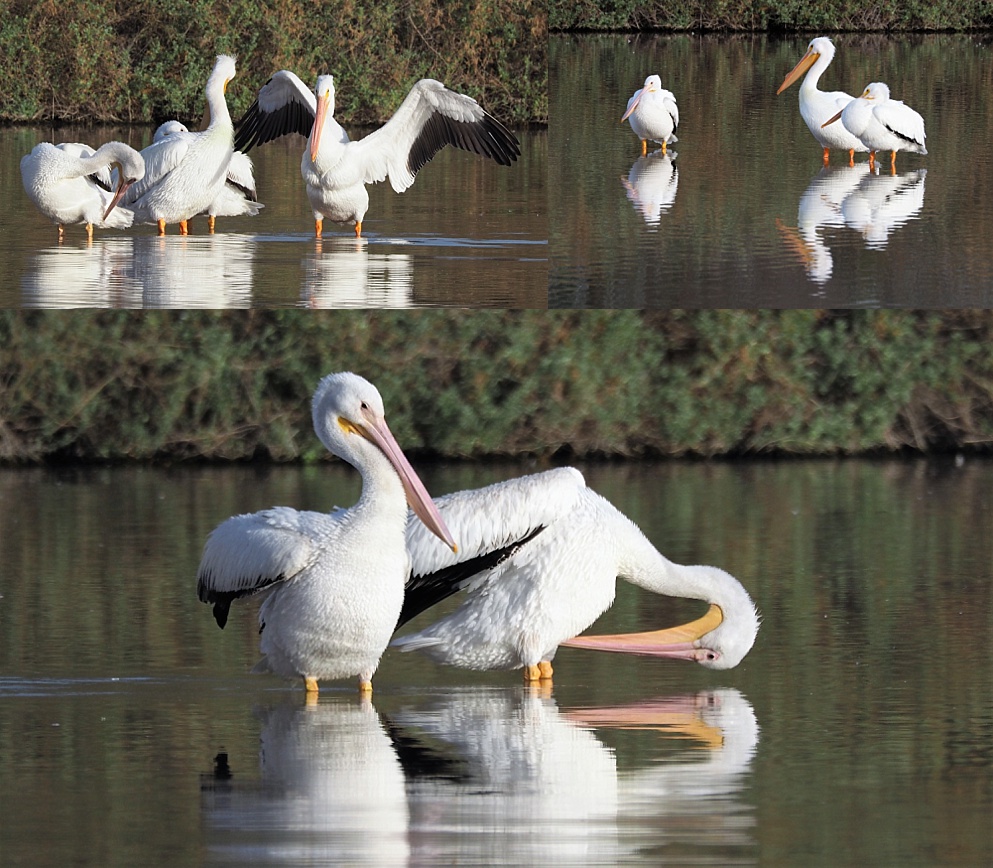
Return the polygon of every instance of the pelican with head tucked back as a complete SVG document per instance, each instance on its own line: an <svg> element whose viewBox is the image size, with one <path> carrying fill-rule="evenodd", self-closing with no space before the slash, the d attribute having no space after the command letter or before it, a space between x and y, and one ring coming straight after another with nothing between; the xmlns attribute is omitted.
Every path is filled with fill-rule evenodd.
<svg viewBox="0 0 993 868"><path fill-rule="evenodd" d="M896 151L905 150L926 155L924 121L921 115L901 101L890 98L889 86L880 82L869 83L859 98L855 99L824 123L825 127L838 126L838 120L852 134L858 137L869 151L871 167L875 165L875 154L877 150L889 150L891 154L891 172L895 174Z"/></svg>
<svg viewBox="0 0 993 868"><path fill-rule="evenodd" d="M818 37L810 41L806 52L793 69L787 75L777 90L779 95L806 73L799 90L800 113L811 133L823 148L823 163L828 166L830 149L839 149L849 152L849 165L854 165L854 153L868 151L867 147L855 136L843 126L825 127L825 122L855 98L846 92L827 92L819 90L817 85L821 76L833 60L836 50L829 37Z"/></svg>
<svg viewBox="0 0 993 868"><path fill-rule="evenodd" d="M667 152L667 144L679 141L673 133L679 122L678 108L674 94L662 88L660 76L654 74L647 77L642 88L636 91L629 100L621 122L628 120L631 128L641 141L643 156L647 154L647 141L660 142L663 155Z"/></svg>
<svg viewBox="0 0 993 868"><path fill-rule="evenodd" d="M736 666L754 644L760 620L748 593L735 578L717 567L677 565L660 554L633 522L587 486L581 473L573 468L562 468L441 497L436 501L440 514L461 542L457 555L432 545L420 526L410 523L406 532L413 567L400 620L401 624L458 590L466 590L466 598L454 612L413 634L397 637L391 644L405 651L417 650L442 663L478 670L523 668L526 681L550 678L556 649L562 645L695 661L708 668L724 669ZM703 617L678 627L643 633L579 637L613 602L617 576L658 594L696 599L709 605Z"/></svg>
<svg viewBox="0 0 993 868"><path fill-rule="evenodd" d="M59 241L64 240L64 226L85 223L88 239L92 240L94 225L104 228L129 228L133 223L133 214L129 209L117 206L130 187L144 176L145 168L141 155L123 142L107 142L95 151L87 145L76 143L40 143L21 159L20 167L24 188L29 198L44 215L57 224ZM112 167L117 169L117 189L113 191L110 171Z"/></svg>
<svg viewBox="0 0 993 868"><path fill-rule="evenodd" d="M394 630L404 598L404 586L411 567L404 536L408 505L443 546L456 551L456 544L431 499L388 428L380 393L370 382L350 372L325 376L312 397L313 428L327 449L356 468L364 480L360 499L354 506L327 514L279 507L227 519L209 535L198 571L198 598L212 605L217 625L224 627L233 599L260 592L267 594L259 612L263 658L255 671L271 671L285 678L303 677L308 694L317 694L319 680L358 676L361 691L372 691L371 679Z"/></svg>
<svg viewBox="0 0 993 868"><path fill-rule="evenodd" d="M139 185L134 186L128 197L128 204L140 222L156 223L160 234L165 234L166 224L179 223L181 235L188 234L188 219L207 211L225 185L233 152L233 127L225 99L226 85L236 76L235 58L220 54L204 89L211 121L205 130L168 139L163 145L154 178L150 175ZM160 148L154 144L150 148Z"/></svg>
<svg viewBox="0 0 993 868"><path fill-rule="evenodd" d="M312 92L294 73L284 70L275 73L259 92L257 100L237 123L236 148L245 151L292 132L308 137L308 145L301 162L301 171L314 215L316 236L321 238L324 219L353 224L359 237L370 199L365 186L388 178L395 192L402 193L413 184L418 171L448 144L509 166L520 156L520 142L506 127L480 107L471 97L448 90L441 82L426 78L416 83L395 114L385 125L359 140L352 141L334 118L334 76L320 75Z"/></svg>
<svg viewBox="0 0 993 868"><path fill-rule="evenodd" d="M214 200L205 211L208 219L208 231L213 234L217 216L256 216L265 206L257 201L257 194L252 161L247 155L239 151L234 151L226 173L225 183ZM158 176L162 174L163 168L173 162L170 152L174 149L186 147L188 140L183 137L191 135L187 127L176 119L160 124L154 135L153 143L142 151L149 173Z"/></svg>

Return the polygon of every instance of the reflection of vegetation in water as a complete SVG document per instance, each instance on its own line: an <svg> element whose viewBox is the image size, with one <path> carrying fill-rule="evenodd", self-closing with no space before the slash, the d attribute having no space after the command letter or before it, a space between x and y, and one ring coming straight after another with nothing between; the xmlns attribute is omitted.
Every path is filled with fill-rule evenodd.
<svg viewBox="0 0 993 868"><path fill-rule="evenodd" d="M320 72L337 76L337 114L346 124L378 123L391 115L416 78L439 78L451 88L472 94L493 114L511 124L547 118L546 16L543 5L529 0L481 0L439 4L429 0L386 0L358 5L342 0L318 3L186 2L175 0L121 4L97 0L69 0L65 3L15 3L0 32L0 55L10 60L0 72L0 118L25 121L43 119L148 122L174 118L199 121L203 108L203 88L217 53L236 54L239 74L226 93L233 114L244 112L268 77L279 68L290 68L310 83Z"/></svg>
<svg viewBox="0 0 993 868"><path fill-rule="evenodd" d="M313 386L329 370L352 369L369 377L382 391L392 427L402 446L448 456L528 454L565 457L605 455L795 453L854 453L875 450L985 448L993 441L993 311L719 311L473 312L336 313L333 318L312 317L303 311L268 311L237 317L191 312L181 315L103 312L83 317L0 311L0 460L172 458L314 460L325 453L311 431L310 402Z"/></svg>
<svg viewBox="0 0 993 868"><path fill-rule="evenodd" d="M784 0L747 0L731 3L695 0L677 3L665 3L624 0L608 4L570 0L548 0L549 27L559 30L578 30L777 31L832 31L909 30L964 30L990 27L993 23L993 14L983 0L935 0L927 4L913 4L892 0L866 5L834 0L800 3Z"/></svg>

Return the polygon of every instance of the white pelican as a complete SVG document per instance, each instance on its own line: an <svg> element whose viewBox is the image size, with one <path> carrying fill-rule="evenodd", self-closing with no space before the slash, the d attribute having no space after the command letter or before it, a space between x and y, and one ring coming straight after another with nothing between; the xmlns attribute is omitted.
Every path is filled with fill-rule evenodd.
<svg viewBox="0 0 993 868"><path fill-rule="evenodd" d="M225 184L233 151L233 126L225 101L226 85L234 78L236 71L234 58L220 54L204 89L211 121L206 130L168 139L160 161L155 166L157 175L147 177L141 185L136 185L129 197L129 204L139 221L157 223L160 236L164 233L168 223L179 223L181 234L188 234L188 219L206 211L217 198Z"/></svg>
<svg viewBox="0 0 993 868"><path fill-rule="evenodd" d="M63 241L65 225L85 223L88 238L92 240L94 224L102 228L129 228L134 219L131 210L116 206L131 185L143 177L145 170L141 155L124 143L113 141L105 144L96 151L85 145L76 143L40 143L21 159L20 167L24 188L29 198L43 214L57 224L59 241ZM116 191L112 192L109 167L118 166L118 183Z"/></svg>
<svg viewBox="0 0 993 868"><path fill-rule="evenodd" d="M274 74L259 92L257 99L237 124L235 147L244 151L295 131L310 140L301 162L301 171L314 215L316 236L321 237L324 217L336 222L354 222L356 237L361 235L362 222L370 201L365 186L389 178L394 191L402 193L414 183L416 173L444 146L451 145L489 158L502 165L510 165L520 154L520 144L514 135L470 97L449 90L440 82L426 78L416 83L395 114L384 126L353 142L334 118L334 76L320 75L313 92L293 73L284 69Z"/></svg>
<svg viewBox="0 0 993 868"><path fill-rule="evenodd" d="M861 140L870 153L870 165L875 164L875 151L888 149L891 153L891 171L895 175L895 162L897 150L906 150L926 155L924 121L921 115L901 101L891 99L888 86L880 82L873 82L868 85L859 98L855 99L825 122L824 127L835 126L839 118L846 129Z"/></svg>
<svg viewBox="0 0 993 868"><path fill-rule="evenodd" d="M654 74L647 77L642 88L636 91L629 100L621 122L628 120L631 128L641 141L643 155L647 155L647 141L653 141L661 143L662 154L666 154L667 144L679 141L673 133L679 122L678 110L674 94L662 88L660 76Z"/></svg>
<svg viewBox="0 0 993 868"><path fill-rule="evenodd" d="M329 451L356 467L364 479L361 497L353 507L328 514L279 507L227 519L209 535L198 571L198 598L213 605L214 618L223 629L233 599L263 590L268 594L259 612L264 657L255 671L271 671L285 678L303 677L308 694L318 692L318 680L358 676L361 691L371 691L371 680L396 624L401 607L410 564L404 539L408 503L438 537L455 550L455 543L427 493L386 424L381 396L375 386L353 373L338 373L324 377L313 396L312 411L315 433Z"/></svg>
<svg viewBox="0 0 993 868"><path fill-rule="evenodd" d="M834 149L849 151L849 165L854 165L854 152L864 152L869 149L855 136L840 124L828 129L824 127L825 122L855 98L851 95L842 91L830 92L820 91L817 87L818 81L835 56L835 48L829 37L818 37L810 41L806 52L791 72L787 75L777 91L779 95L790 86L803 74L807 73L799 91L799 103L801 116L815 138L823 148L823 161L826 166L829 162L829 150Z"/></svg>
<svg viewBox="0 0 993 868"><path fill-rule="evenodd" d="M467 597L456 611L416 633L394 639L392 644L404 650L420 650L437 661L472 669L523 669L528 681L551 677L551 663L559 644L693 660L709 668L724 669L737 665L753 644L760 620L748 594L735 578L714 566L679 566L662 556L631 521L587 486L581 473L573 468L562 468L438 498L436 507L461 540L457 557L428 544L426 535L412 521L406 530L413 575L409 582L400 624L457 590L467 589ZM656 593L703 600L711 606L702 618L682 626L650 633L574 638L613 603L617 576Z"/></svg>
<svg viewBox="0 0 993 868"><path fill-rule="evenodd" d="M256 216L265 205L258 202L252 162L248 156L240 151L234 151L229 164L225 181L216 198L203 213L207 215L209 232L214 233L216 216ZM172 147L184 147L181 136L190 135L188 128L178 120L171 120L160 125L155 132L152 145L142 151L148 175L159 177L163 174L163 167L172 162L167 152ZM171 144L159 144L167 139Z"/></svg>

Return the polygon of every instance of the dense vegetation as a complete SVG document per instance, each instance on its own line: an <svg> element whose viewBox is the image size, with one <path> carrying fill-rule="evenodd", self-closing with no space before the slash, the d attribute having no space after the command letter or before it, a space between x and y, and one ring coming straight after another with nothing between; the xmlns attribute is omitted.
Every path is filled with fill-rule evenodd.
<svg viewBox="0 0 993 868"><path fill-rule="evenodd" d="M800 0L687 0L677 3L654 0L548 0L549 24L551 30L585 30L766 31L926 31L986 29L993 27L993 3L987 0L882 0L874 4L851 0L817 0L811 3Z"/></svg>
<svg viewBox="0 0 993 868"><path fill-rule="evenodd" d="M478 99L488 110L510 124L547 120L547 8L537 0L462 0L441 4L428 0L384 0L374 3L339 0L317 3L257 3L241 0L6 0L0 31L0 54L6 61L0 73L0 118L10 120L159 122L171 118L198 121L203 111L203 89L217 53L235 54L238 58L239 76L228 88L229 105L236 116L245 110L273 71L288 67L309 82L324 71L337 76L337 116L351 124L379 122L392 114L414 80L432 76Z"/></svg>
<svg viewBox="0 0 993 868"><path fill-rule="evenodd" d="M370 377L382 391L394 432L406 448L451 457L525 454L559 457L754 454L850 454L881 451L989 450L993 444L993 311L674 311L659 312L423 312L339 313L322 317L294 311L264 311L245 314L101 312L87 315L10 311L0 312L0 461L166 459L315 459L323 451L310 430L309 398L319 377L332 370L351 369Z"/></svg>

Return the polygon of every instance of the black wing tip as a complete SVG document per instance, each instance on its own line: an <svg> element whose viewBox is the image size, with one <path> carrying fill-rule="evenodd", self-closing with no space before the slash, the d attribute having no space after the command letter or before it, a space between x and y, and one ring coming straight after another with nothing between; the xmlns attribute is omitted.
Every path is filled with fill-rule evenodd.
<svg viewBox="0 0 993 868"><path fill-rule="evenodd" d="M484 111L482 118L474 121L459 121L439 113L432 115L411 147L406 166L413 176L447 145L490 159L502 166L509 166L521 156L520 140L496 118Z"/></svg>

